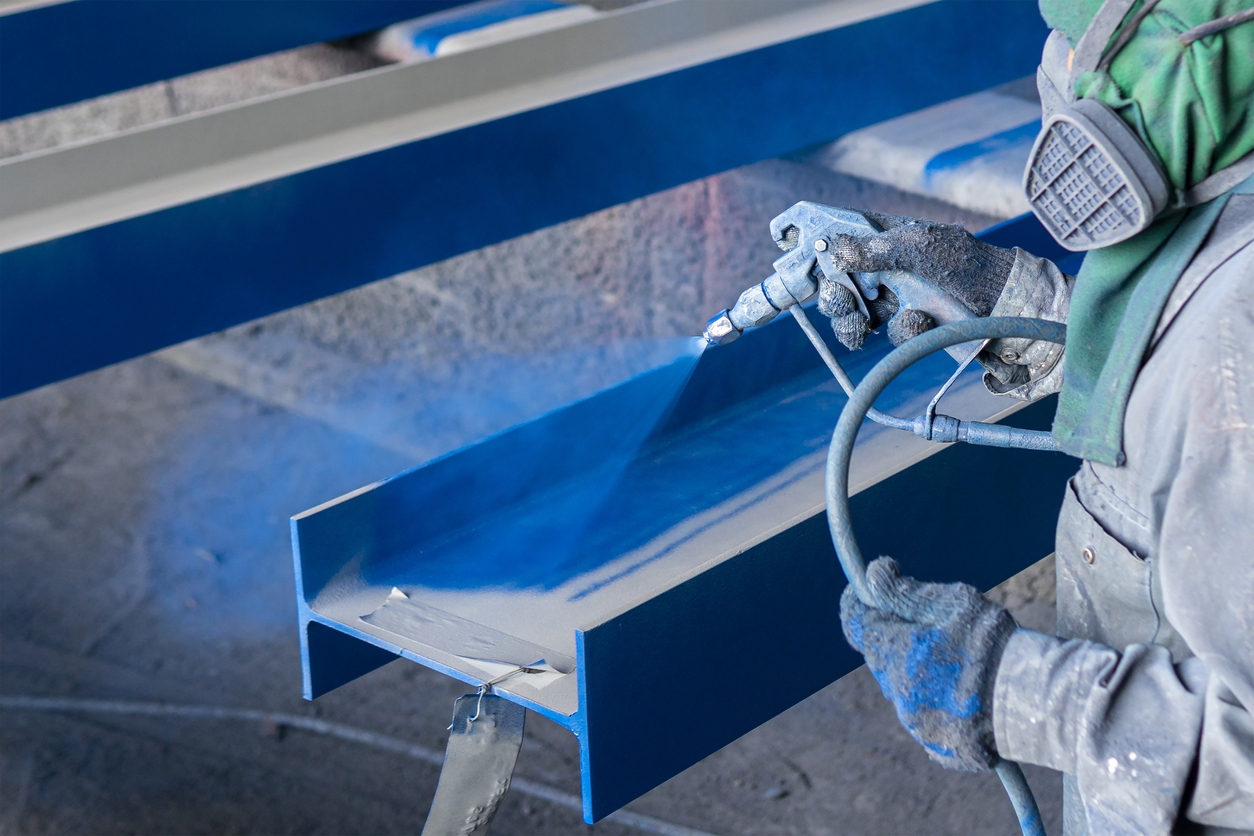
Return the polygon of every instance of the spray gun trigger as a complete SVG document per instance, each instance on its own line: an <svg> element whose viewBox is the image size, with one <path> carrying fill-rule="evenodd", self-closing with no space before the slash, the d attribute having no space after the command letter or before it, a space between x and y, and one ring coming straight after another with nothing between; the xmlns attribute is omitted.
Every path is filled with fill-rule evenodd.
<svg viewBox="0 0 1254 836"><path fill-rule="evenodd" d="M836 282L852 292L860 313L870 321L871 313L866 304L867 299L874 299L878 294L877 290L874 295L867 295L859 284L851 274L834 271L827 275Z"/></svg>
<svg viewBox="0 0 1254 836"><path fill-rule="evenodd" d="M853 275L853 279L857 284L866 300L873 301L879 297L882 284L878 273L859 273Z"/></svg>

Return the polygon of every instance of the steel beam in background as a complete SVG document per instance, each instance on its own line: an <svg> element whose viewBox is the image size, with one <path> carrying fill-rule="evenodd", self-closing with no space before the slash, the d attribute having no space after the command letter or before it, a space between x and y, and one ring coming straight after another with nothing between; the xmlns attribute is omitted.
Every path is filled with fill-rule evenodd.
<svg viewBox="0 0 1254 836"><path fill-rule="evenodd" d="M0 119L7 119L291 48L353 36L464 3L470 0L179 0L173 3L144 0L71 0L67 2L19 4L7 12L0 6L0 76L4 87L0 100Z"/></svg>
<svg viewBox="0 0 1254 836"><path fill-rule="evenodd" d="M57 171L83 171L70 162L90 150L52 152L0 165L0 198L23 211L0 213L0 235L19 247L0 254L0 396L7 396L725 170L796 150L872 123L1025 75L1034 67L1046 31L1032 4L946 0L871 19L884 4L835 0L822 4L837 15L820 24L805 16L810 4L789 7L812 29L833 28L800 37L763 19L709 32L700 27L707 11L755 5L676 0L642 7L493 49L528 49L518 60L544 70L536 80L507 62L492 73L516 70L462 101L442 90L434 102L415 93L418 69L441 75L456 66L491 66L486 49L408 67L384 68L170 125L168 136L221 117L233 125L264 125L275 153L258 152L247 131L228 130L211 138L244 156L210 160L190 176L229 179L246 169L245 185L208 196L163 197L133 214L134 193L115 185L83 197ZM628 54L614 53L612 40L595 40L610 61L562 67L549 62L563 44L583 60L573 38L588 27L672 7L690 10L680 39L631 40ZM83 203L119 207L124 218L46 240L24 225L39 211L55 224L83 209ZM404 105L397 120L377 119L358 132L315 115L324 102L367 109L375 94ZM160 192L181 177L154 152L139 159L166 178L140 187ZM291 160L312 146L341 160L290 173ZM62 196L64 203L31 208L27 181ZM186 146L207 155L192 139L158 146L171 155ZM261 122L229 122L251 107ZM126 156L102 152L101 158L123 167Z"/></svg>
<svg viewBox="0 0 1254 836"><path fill-rule="evenodd" d="M0 253L411 143L806 35L920 3L916 0L897 0L872 6L861 0L662 0L549 32L427 62L379 68L69 146L0 161Z"/></svg>
<svg viewBox="0 0 1254 836"><path fill-rule="evenodd" d="M830 432L846 400L797 326L783 317L735 342L633 378L594 396L298 515L292 525L306 697L316 697L401 656L476 685L542 658L564 676L519 674L501 681L495 691L572 730L579 738L585 819L596 821L854 669L863 662L841 637L837 603L844 584L823 514L823 475ZM952 445L947 449L869 423L859 438L851 475L853 517L865 552L896 556L913 576L991 587L1051 552L1057 508L1077 461L1061 454ZM941 353L910 367L879 404L903 416L916 415L954 367ZM972 372L948 394L943 411L980 420L1001 417L1022 405L991 396ZM1031 511L972 522L970 500L987 484ZM829 328L823 331L856 378L891 349L881 334L856 354L837 348ZM1038 246L1036 220L1029 215L983 235L1003 245ZM1053 400L1018 411L1013 424L1047 429L1053 413ZM1064 254L1053 244L1040 250L1048 258Z"/></svg>

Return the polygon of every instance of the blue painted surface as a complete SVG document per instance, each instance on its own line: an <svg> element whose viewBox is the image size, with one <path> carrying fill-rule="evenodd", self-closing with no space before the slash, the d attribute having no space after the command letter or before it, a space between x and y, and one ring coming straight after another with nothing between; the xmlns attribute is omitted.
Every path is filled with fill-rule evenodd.
<svg viewBox="0 0 1254 836"><path fill-rule="evenodd" d="M838 602L845 583L821 513L580 636L581 757L586 820L598 820L863 664L863 659L847 645L840 630ZM854 496L851 503L856 529L867 553L898 556L905 572L931 581L961 580L987 589L1052 551L1055 520L1066 480L1076 469L1075 460L1063 455L956 445ZM975 510L989 484L999 492L1027 498L1032 515L1001 515L992 522ZM1015 414L1014 425L1043 430L1052 422L1053 397ZM701 706L701 711L677 710L678 706Z"/></svg>
<svg viewBox="0 0 1254 836"><path fill-rule="evenodd" d="M501 0L488 6L480 6L459 15L457 19L443 22L413 31L410 41L415 49L430 56L435 55L440 42L447 37L520 17L566 8L566 4L548 0Z"/></svg>
<svg viewBox="0 0 1254 836"><path fill-rule="evenodd" d="M345 553L360 556L364 581L391 586L414 583L455 588L477 588L487 585L524 589L532 586L551 587L586 567L566 564L566 557L575 552L568 533L571 519L590 520L616 487L615 477L627 468L683 386L693 367L693 358L682 358L601 393L379 483L363 494L296 521L294 540L300 542L300 575L304 598L310 602L343 566ZM543 495L550 515L528 518L531 499ZM466 533L449 549L450 531ZM532 557L524 562L516 556L525 553Z"/></svg>
<svg viewBox="0 0 1254 836"><path fill-rule="evenodd" d="M160 2L149 0L71 0L0 17L0 119L7 119L282 50L361 34L401 21L460 5L470 0L184 0Z"/></svg>
<svg viewBox="0 0 1254 836"><path fill-rule="evenodd" d="M1032 3L949 0L735 56L2 254L0 267L0 398L14 394L728 169L790 152L892 117L1022 76L1034 68L1046 31ZM798 107L792 104L799 79L825 79L840 107Z"/></svg>
<svg viewBox="0 0 1254 836"><path fill-rule="evenodd" d="M305 693L323 694L354 680L396 659L398 654L359 639L317 621L309 621L300 632L302 656L311 662L303 667Z"/></svg>
<svg viewBox="0 0 1254 836"><path fill-rule="evenodd" d="M836 603L844 583L824 525L807 521L596 627L579 633L580 715L585 729L580 737L585 820L595 822L860 665L862 659L843 642Z"/></svg>
<svg viewBox="0 0 1254 836"><path fill-rule="evenodd" d="M629 581L662 551L632 562L635 549L683 520L718 507L722 515L703 524L722 525L788 484L785 469L808 454L824 450L845 399L800 330L782 318L731 343L657 368L577 403L294 518L293 537L307 696L314 697L400 654L467 681L473 678L317 612L310 605L323 591L400 587L517 593L561 590L568 604ZM840 635L837 601L845 583L821 512L716 565L576 630L578 710L567 716L514 697L579 735L586 820L596 821L862 664ZM897 555L905 572L928 580L959 580L989 588L1052 550L1055 512L1076 462L1065 455L956 445L853 496L851 510L866 553ZM886 409L932 391L953 369L944 355L933 355L904 374L880 403ZM858 353L841 352L853 377L859 377L891 349L880 334ZM1028 215L990 231L999 244L1037 240L1039 223ZM988 484L1032 514L978 515ZM1055 408L1051 398L1014 415L1015 425L1046 430ZM362 658L320 635L334 627L362 647ZM1062 249L1045 241L1041 253L1055 258ZM607 578L595 571L612 561L617 571ZM746 496L739 506L719 505L732 496Z"/></svg>

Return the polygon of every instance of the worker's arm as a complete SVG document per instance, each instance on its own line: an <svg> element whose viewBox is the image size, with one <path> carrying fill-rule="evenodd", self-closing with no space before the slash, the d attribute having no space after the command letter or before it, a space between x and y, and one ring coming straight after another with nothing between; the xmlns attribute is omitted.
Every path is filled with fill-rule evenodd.
<svg viewBox="0 0 1254 836"><path fill-rule="evenodd" d="M1193 823L1245 830L1254 826L1254 717L1226 685L1198 656L1173 666L1168 650L1156 645L1133 645L1120 652L1096 643L1019 630L1011 637L1002 656L995 683L993 719L998 752L1007 758L1057 769L1075 776L1091 833L1168 833L1182 813Z"/></svg>
<svg viewBox="0 0 1254 836"><path fill-rule="evenodd" d="M991 393L1032 401L1061 390L1064 362L1063 348L1053 343L1023 339L1004 339L991 342L978 359L985 369L984 382ZM1014 264L1005 286L990 315L995 317L1012 316L1037 318L1066 323L1074 278L1061 272L1052 262L1016 248Z"/></svg>
<svg viewBox="0 0 1254 836"><path fill-rule="evenodd" d="M1246 272L1246 304L1229 307L1214 324L1214 347L1220 362L1210 373L1212 401L1195 405L1213 419L1207 431L1189 433L1180 469L1168 498L1161 539L1162 569L1165 614L1209 670L1202 706L1202 731L1195 763L1196 779L1185 812L1189 820L1208 825L1254 830L1254 468L1254 307L1249 300L1254 288ZM1249 258L1244 269L1254 268L1254 258Z"/></svg>
<svg viewBox="0 0 1254 836"><path fill-rule="evenodd" d="M1096 836L1119 833L1169 833L1185 796L1189 773L1197 750L1207 672L1196 658L1174 667L1169 652L1159 645L1132 645L1121 652L1090 641L1065 639L1022 629L1013 634L1002 655L995 682L993 705L994 730L999 754L1014 760L1049 767L1074 776L1083 800L1090 832Z"/></svg>

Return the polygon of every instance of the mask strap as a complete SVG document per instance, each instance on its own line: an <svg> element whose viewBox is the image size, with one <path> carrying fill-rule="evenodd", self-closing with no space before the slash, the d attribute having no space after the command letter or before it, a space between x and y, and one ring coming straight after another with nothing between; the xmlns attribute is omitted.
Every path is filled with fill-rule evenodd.
<svg viewBox="0 0 1254 836"><path fill-rule="evenodd" d="M1096 69L1111 38L1137 0L1105 0L1076 46L1072 63L1072 80L1077 79L1082 73Z"/></svg>
<svg viewBox="0 0 1254 836"><path fill-rule="evenodd" d="M1247 22L1254 21L1254 7L1206 23L1189 30L1179 36L1179 40L1184 46L1188 46L1197 40Z"/></svg>
<svg viewBox="0 0 1254 836"><path fill-rule="evenodd" d="M1254 174L1254 152L1251 152L1232 164L1201 181L1185 192L1176 194L1171 209L1178 210L1209 202L1235 187Z"/></svg>
<svg viewBox="0 0 1254 836"><path fill-rule="evenodd" d="M1103 71L1107 69L1114 58L1135 35L1141 23L1155 7L1160 0L1146 0L1143 6L1132 16L1115 41L1108 49L1104 51L1096 69Z"/></svg>
<svg viewBox="0 0 1254 836"><path fill-rule="evenodd" d="M1106 0L1075 48L1072 77L1073 81L1086 71L1107 69L1114 58L1135 34L1141 23L1156 6L1160 0L1147 0L1128 22L1114 43L1105 48L1111 36L1136 0ZM1186 47L1200 39L1254 20L1254 7L1200 25L1181 34L1178 39Z"/></svg>

